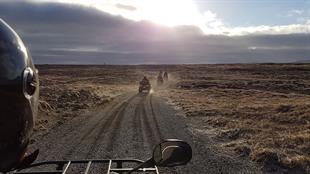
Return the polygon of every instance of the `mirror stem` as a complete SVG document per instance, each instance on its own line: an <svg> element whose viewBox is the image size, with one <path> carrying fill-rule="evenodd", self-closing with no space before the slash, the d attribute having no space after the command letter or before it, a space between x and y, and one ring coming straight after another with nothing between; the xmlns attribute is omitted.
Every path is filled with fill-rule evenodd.
<svg viewBox="0 0 310 174"><path fill-rule="evenodd" d="M127 173L129 174L138 170L141 168L142 168L154 167L155 166L155 162L153 158L151 158L147 160L130 171Z"/></svg>

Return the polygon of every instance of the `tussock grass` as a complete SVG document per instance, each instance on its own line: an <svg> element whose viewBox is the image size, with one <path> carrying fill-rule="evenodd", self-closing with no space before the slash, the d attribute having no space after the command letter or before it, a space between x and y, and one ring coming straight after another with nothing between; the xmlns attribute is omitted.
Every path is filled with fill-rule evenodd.
<svg viewBox="0 0 310 174"><path fill-rule="evenodd" d="M304 64L297 65L291 64L254 64L252 65L196 65L188 66L182 70L176 70L175 75L179 77L178 83L170 90L172 99L185 111L188 118L195 121L196 127L208 129L211 125L212 129L216 129L218 133L216 137L224 147L231 149L240 155L247 155L254 161L261 163L266 167L274 165L289 169L298 169L303 173L310 173L310 157L310 65Z"/></svg>

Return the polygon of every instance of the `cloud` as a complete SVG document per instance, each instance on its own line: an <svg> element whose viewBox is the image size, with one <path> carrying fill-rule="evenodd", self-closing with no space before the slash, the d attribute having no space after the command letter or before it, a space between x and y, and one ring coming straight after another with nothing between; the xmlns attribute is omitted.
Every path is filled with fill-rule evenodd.
<svg viewBox="0 0 310 174"><path fill-rule="evenodd" d="M287 13L287 15L286 16L290 18L292 18L297 19L295 20L299 23L303 23L308 24L310 23L308 22L310 19L310 9L306 10L295 9L291 10Z"/></svg>
<svg viewBox="0 0 310 174"><path fill-rule="evenodd" d="M302 10L292 9L294 10L290 10L287 15L289 17L295 16L299 16L305 13L305 12L306 11Z"/></svg>
<svg viewBox="0 0 310 174"><path fill-rule="evenodd" d="M287 34L310 34L310 24L308 23L304 23L306 24L295 24L279 26L267 26L261 25L263 26L244 27L239 27L231 28L227 29L228 36L229 35L243 35L254 34L259 35L257 34L264 35L268 35Z"/></svg>
<svg viewBox="0 0 310 174"><path fill-rule="evenodd" d="M235 36L250 35L271 35L294 34L310 34L310 10L306 11L302 10L292 10L288 13L295 16L298 16L298 21L302 23L298 24L280 25L271 26L269 25L252 26L242 27L232 27L225 24L222 19L218 18L216 14L210 11L206 11L204 14L206 20L204 21L204 25L201 27L205 33L221 35Z"/></svg>
<svg viewBox="0 0 310 174"><path fill-rule="evenodd" d="M116 6L118 8L130 11L134 11L138 9L137 8L133 6L129 5L126 5L118 3L114 6Z"/></svg>
<svg viewBox="0 0 310 174"><path fill-rule="evenodd" d="M181 10L180 12L176 9L173 10L169 9L165 9L170 6L165 7L161 7L161 9L154 9L160 13L161 15L160 11L167 11L171 14L179 12L176 16L179 16L180 21L175 20L168 20L168 16L162 19L162 22L170 23L173 21L175 25L193 25L197 27L207 35L224 35L233 36L255 34L269 34L273 35L280 34L309 34L309 27L310 13L310 9L308 10L293 9L288 12L287 16L296 18L296 24L285 25L277 26L263 25L259 26L235 27L230 26L226 24L226 22L219 18L216 13L208 10L200 14L192 5L189 0L183 3L188 5L183 7L188 10ZM143 13L143 6L141 6L141 1L130 0L125 4L119 2L123 1L116 0L104 1L92 1L92 2L84 0L58 0L52 2L59 2L69 4L76 4L87 7L91 7L102 11L108 13L115 15L119 15L125 18L135 21L141 21L150 20L154 18L160 20L156 18L160 15L153 15L149 16ZM35 2L51 2L51 0L29 0ZM151 6L149 10L155 8ZM184 13L189 13L185 16ZM139 5L140 3L140 7L136 7ZM186 17L189 20L185 20Z"/></svg>
<svg viewBox="0 0 310 174"><path fill-rule="evenodd" d="M6 3L0 2L0 16L12 26L18 32L29 47L36 63L54 63L99 64L105 63L112 64L131 64L156 63L238 63L261 62L292 62L300 60L310 60L310 35L305 31L300 31L296 32L296 30L303 30L302 25L279 27L259 26L261 27L234 28L239 31L229 30L225 30L225 26L221 24L213 26L221 27L226 34L218 35L205 35L199 26L188 26L166 27L145 21L132 21L119 16L115 16L89 7L72 5L73 4L43 3ZM208 13L208 18L210 23L217 21L216 14ZM289 27L291 31L286 31Z"/></svg>

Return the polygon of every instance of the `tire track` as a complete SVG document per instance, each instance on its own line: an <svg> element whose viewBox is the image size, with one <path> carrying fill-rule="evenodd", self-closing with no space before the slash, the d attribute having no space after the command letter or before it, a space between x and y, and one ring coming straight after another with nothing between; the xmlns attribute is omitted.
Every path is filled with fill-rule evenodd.
<svg viewBox="0 0 310 174"><path fill-rule="evenodd" d="M148 138L150 143L148 143L152 146L151 147L155 144L156 144L160 141L160 137L156 130L152 129L152 124L154 123L150 122L150 121L148 117L149 117L146 111L145 106L145 102L143 102L142 109L143 122L149 134Z"/></svg>
<svg viewBox="0 0 310 174"><path fill-rule="evenodd" d="M101 123L104 118L104 117L99 120L98 120L97 124L96 124L93 126L92 127L89 131L87 131L84 135L76 144L82 145L83 144L88 140L87 138L92 136L92 134L94 134L98 128L97 128ZM79 149L74 147L70 149L64 156L69 158L74 154L75 154L76 151L81 150ZM108 120L106 120L105 124L102 126L105 127L105 125L112 121L112 117L109 117ZM98 132L97 137L99 134ZM88 156L87 154L86 156Z"/></svg>
<svg viewBox="0 0 310 174"><path fill-rule="evenodd" d="M147 105L149 102L149 95L145 96L143 96L143 99L138 102L135 109L135 113L134 120L133 119L135 129L133 137L143 136L141 137L143 144L143 146L146 151L152 151L153 146L161 141L161 134L159 128L157 128L152 125L157 124L154 121L152 114L150 115L147 109L146 110ZM139 130L140 132L137 131Z"/></svg>
<svg viewBox="0 0 310 174"><path fill-rule="evenodd" d="M140 100L138 104L135 108L133 122L133 131L132 140L134 143L134 145L133 145L135 149L139 149L139 147L142 143L144 150L146 147L145 141L147 137L144 132L142 128L142 118L140 112L139 103L141 102Z"/></svg>
<svg viewBox="0 0 310 174"><path fill-rule="evenodd" d="M65 155L65 157L71 157L72 155L76 155L77 151L80 155L83 151L82 148L89 147L88 149L89 149L85 157L89 157L92 153L95 148L95 147L99 140L101 135L105 135L103 134L108 131L109 127L114 121L119 113L120 110L124 110L124 108L137 96L136 95L132 96L127 100L123 102L119 105L112 105L114 106L110 108L104 113L108 113L107 117L103 116L96 116L100 118L92 121L96 124L90 125L91 129L84 134L85 135L74 144L79 145L76 149L76 147L72 147ZM94 137L91 136L95 135L94 136ZM90 147L88 146L91 145Z"/></svg>
<svg viewBox="0 0 310 174"><path fill-rule="evenodd" d="M101 137L107 137L107 140L104 142L107 142L107 148L106 146L107 152L112 153L113 147L112 145L114 141L114 136L115 138L118 133L119 129L116 127L119 126L121 121L124 116L124 112L126 108L131 101L137 97L137 95L133 95L135 96L130 97L127 101L123 102L120 107L115 108L111 115L109 116L109 120L106 122L104 124L101 128L94 140L90 149L86 156L88 157L96 151L97 149L95 148L100 141L104 141L105 139L102 140ZM112 132L109 132L109 130L112 130ZM110 156L110 154L107 154L107 156Z"/></svg>
<svg viewBox="0 0 310 174"><path fill-rule="evenodd" d="M36 143L36 147L32 146L31 148L35 148L46 149L40 153L38 159L42 160L63 159L68 159L75 150L77 145L83 142L83 140L90 135L102 120L107 118L105 117L101 117L97 112L103 113L107 112L115 107L119 106L120 101L129 98L133 94L126 94L116 98L116 99L112 100L110 104L104 107L104 109L93 111L87 114L80 116L74 117L73 119L59 127L55 127L50 133L42 137L40 143Z"/></svg>
<svg viewBox="0 0 310 174"><path fill-rule="evenodd" d="M121 108L120 109L113 117L114 117L113 122L112 122L110 127L108 128L112 130L109 134L109 131L107 137L106 141L107 143L107 147L106 149L108 153L112 153L113 149L113 144L115 141L117 134L119 134L120 128L120 124L125 114L124 113L125 110L128 103L123 107Z"/></svg>
<svg viewBox="0 0 310 174"><path fill-rule="evenodd" d="M149 98L149 105L151 112L149 112L151 116L152 123L154 124L155 132L156 132L158 137L158 142L156 143L160 143L164 138L162 135L158 121L157 116L155 113L153 105L153 95L150 95ZM160 173L165 173L176 174L178 173L175 167L171 167L173 168L167 168L159 169L160 171Z"/></svg>
<svg viewBox="0 0 310 174"><path fill-rule="evenodd" d="M136 108L137 112L135 113L138 115L140 124L141 125L140 130L141 128L142 135L144 142L143 140L143 145L146 149L147 150L151 150L152 145L154 141L153 136L153 132L149 124L149 123L146 118L146 114L144 108L144 102L146 99L145 95L143 98L138 104Z"/></svg>
<svg viewBox="0 0 310 174"><path fill-rule="evenodd" d="M98 125L100 125L102 120L107 119L107 118L102 116L100 119L101 120L96 121L97 123L93 126L92 127L90 130L91 131L86 132L82 138L81 141L85 140L85 138L87 138L96 128L97 130ZM114 108L122 107L123 104L127 102L130 103L128 102L132 100L131 99L135 97L135 94L134 96L129 98L128 101L124 101L120 106L116 105L112 105L114 106L110 108L112 109L108 109L107 113L108 112L109 114L109 110L112 111L116 109ZM112 118L110 117L112 116L108 116L108 119ZM111 112L112 114L114 113L112 112ZM109 115L111 115L110 113ZM109 122L108 120L107 122Z"/></svg>
<svg viewBox="0 0 310 174"><path fill-rule="evenodd" d="M160 129L156 114L155 113L152 101L153 99L153 95L151 94L149 98L149 103L151 111L151 117L153 121L156 131L158 134L160 140L161 140L165 137L163 137L161 132Z"/></svg>

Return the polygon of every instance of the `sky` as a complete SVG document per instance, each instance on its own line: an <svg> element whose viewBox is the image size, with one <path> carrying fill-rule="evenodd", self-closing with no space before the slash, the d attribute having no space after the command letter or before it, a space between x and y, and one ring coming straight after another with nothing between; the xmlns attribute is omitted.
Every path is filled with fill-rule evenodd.
<svg viewBox="0 0 310 174"><path fill-rule="evenodd" d="M310 1L304 0L259 0L261 1L253 0L230 0L232 1L224 0L215 0L211 1L201 0L195 0L200 7L200 11L204 11L208 10L212 11L216 13L220 19L222 19L226 22L235 27L242 26L251 26L268 25L273 26L278 25L301 24L305 22L309 19L310 13L309 9Z"/></svg>
<svg viewBox="0 0 310 174"><path fill-rule="evenodd" d="M0 0L0 17L17 31L29 48L36 64L145 64L208 63L254 63L273 62L278 63L287 62L310 61L310 0L259 0L140 0L23 0Z"/></svg>

